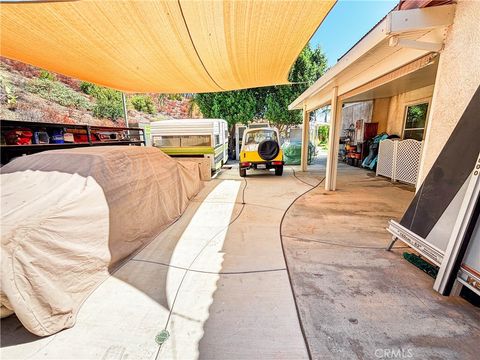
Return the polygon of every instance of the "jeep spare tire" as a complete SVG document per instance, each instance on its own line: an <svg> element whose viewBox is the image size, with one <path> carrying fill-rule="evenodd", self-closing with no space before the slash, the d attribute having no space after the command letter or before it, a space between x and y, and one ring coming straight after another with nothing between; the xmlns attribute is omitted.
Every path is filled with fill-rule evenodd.
<svg viewBox="0 0 480 360"><path fill-rule="evenodd" d="M258 146L258 152L260 156L263 160L269 161L274 159L278 155L279 151L279 146L277 142L272 140L263 140Z"/></svg>

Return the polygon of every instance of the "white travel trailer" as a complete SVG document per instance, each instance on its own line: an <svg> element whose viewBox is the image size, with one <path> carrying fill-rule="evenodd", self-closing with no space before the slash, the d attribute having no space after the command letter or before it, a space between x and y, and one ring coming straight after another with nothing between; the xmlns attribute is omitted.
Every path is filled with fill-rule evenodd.
<svg viewBox="0 0 480 360"><path fill-rule="evenodd" d="M206 157L210 159L212 171L220 169L228 160L228 126L226 121L222 119L177 119L173 120L164 120L151 123L151 139L152 145L159 148L168 155L176 157Z"/></svg>

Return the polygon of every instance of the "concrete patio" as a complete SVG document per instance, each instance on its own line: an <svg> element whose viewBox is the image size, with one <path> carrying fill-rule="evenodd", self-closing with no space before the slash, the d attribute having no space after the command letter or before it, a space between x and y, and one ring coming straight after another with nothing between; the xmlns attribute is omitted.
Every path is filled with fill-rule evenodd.
<svg viewBox="0 0 480 360"><path fill-rule="evenodd" d="M446 359L477 359L480 336L480 310L459 297L444 297L432 290L434 279L403 259L402 253L407 250L401 242L396 242L396 248L391 253L384 250L391 238L385 229L388 219L400 219L414 194L412 189L399 184L395 184L364 170L339 164L338 191L328 193L320 187L311 191L296 202L290 210L284 223L283 230L287 258L302 321L313 359L362 359L385 358Z"/></svg>
<svg viewBox="0 0 480 360"><path fill-rule="evenodd" d="M460 298L445 298L432 291L432 279L402 258L401 242L393 252L383 250L390 238L384 228L388 219L400 217L413 196L412 190L402 185L394 185L363 170L340 165L338 192L323 191L324 165L321 160L306 173L299 173L297 167L287 167L281 178L265 171L251 172L245 181L239 178L237 168L226 169L201 191L178 221L127 262L93 292L81 309L75 326L49 337L38 338L28 333L14 316L1 321L1 358L98 359L289 359L354 359L387 358L394 352L408 358L474 359L476 346L480 337L480 317L478 309ZM154 339L163 328L171 335L160 348Z"/></svg>

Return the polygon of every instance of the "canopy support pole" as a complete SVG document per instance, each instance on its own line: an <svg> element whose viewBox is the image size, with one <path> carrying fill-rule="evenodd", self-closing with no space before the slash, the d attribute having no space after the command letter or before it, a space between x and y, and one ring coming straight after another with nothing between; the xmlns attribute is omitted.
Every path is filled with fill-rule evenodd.
<svg viewBox="0 0 480 360"><path fill-rule="evenodd" d="M332 92L331 105L331 120L328 143L328 148L326 172L325 185L325 190L330 191L334 191L336 187L337 170L339 145L342 117L342 102L338 96L338 87L334 87Z"/></svg>
<svg viewBox="0 0 480 360"><path fill-rule="evenodd" d="M309 113L307 110L306 102L303 105L303 120L302 133L301 156L301 169L303 172L307 171L308 160L308 156L309 134Z"/></svg>
<svg viewBox="0 0 480 360"><path fill-rule="evenodd" d="M123 108L125 123L125 127L129 127L128 119L127 104L126 97L125 93L122 92L122 96Z"/></svg>

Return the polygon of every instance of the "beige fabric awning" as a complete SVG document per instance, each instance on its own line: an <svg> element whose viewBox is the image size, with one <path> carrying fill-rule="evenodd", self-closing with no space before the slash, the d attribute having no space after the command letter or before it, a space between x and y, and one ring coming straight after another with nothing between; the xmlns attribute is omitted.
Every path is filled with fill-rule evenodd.
<svg viewBox="0 0 480 360"><path fill-rule="evenodd" d="M232 0L178 1L159 0L143 1L104 1L79 1L26 3L2 3L0 8L1 18L1 55L70 76L128 92L208 92L255 87L287 83L289 69L302 49L333 6L335 1Z"/></svg>

